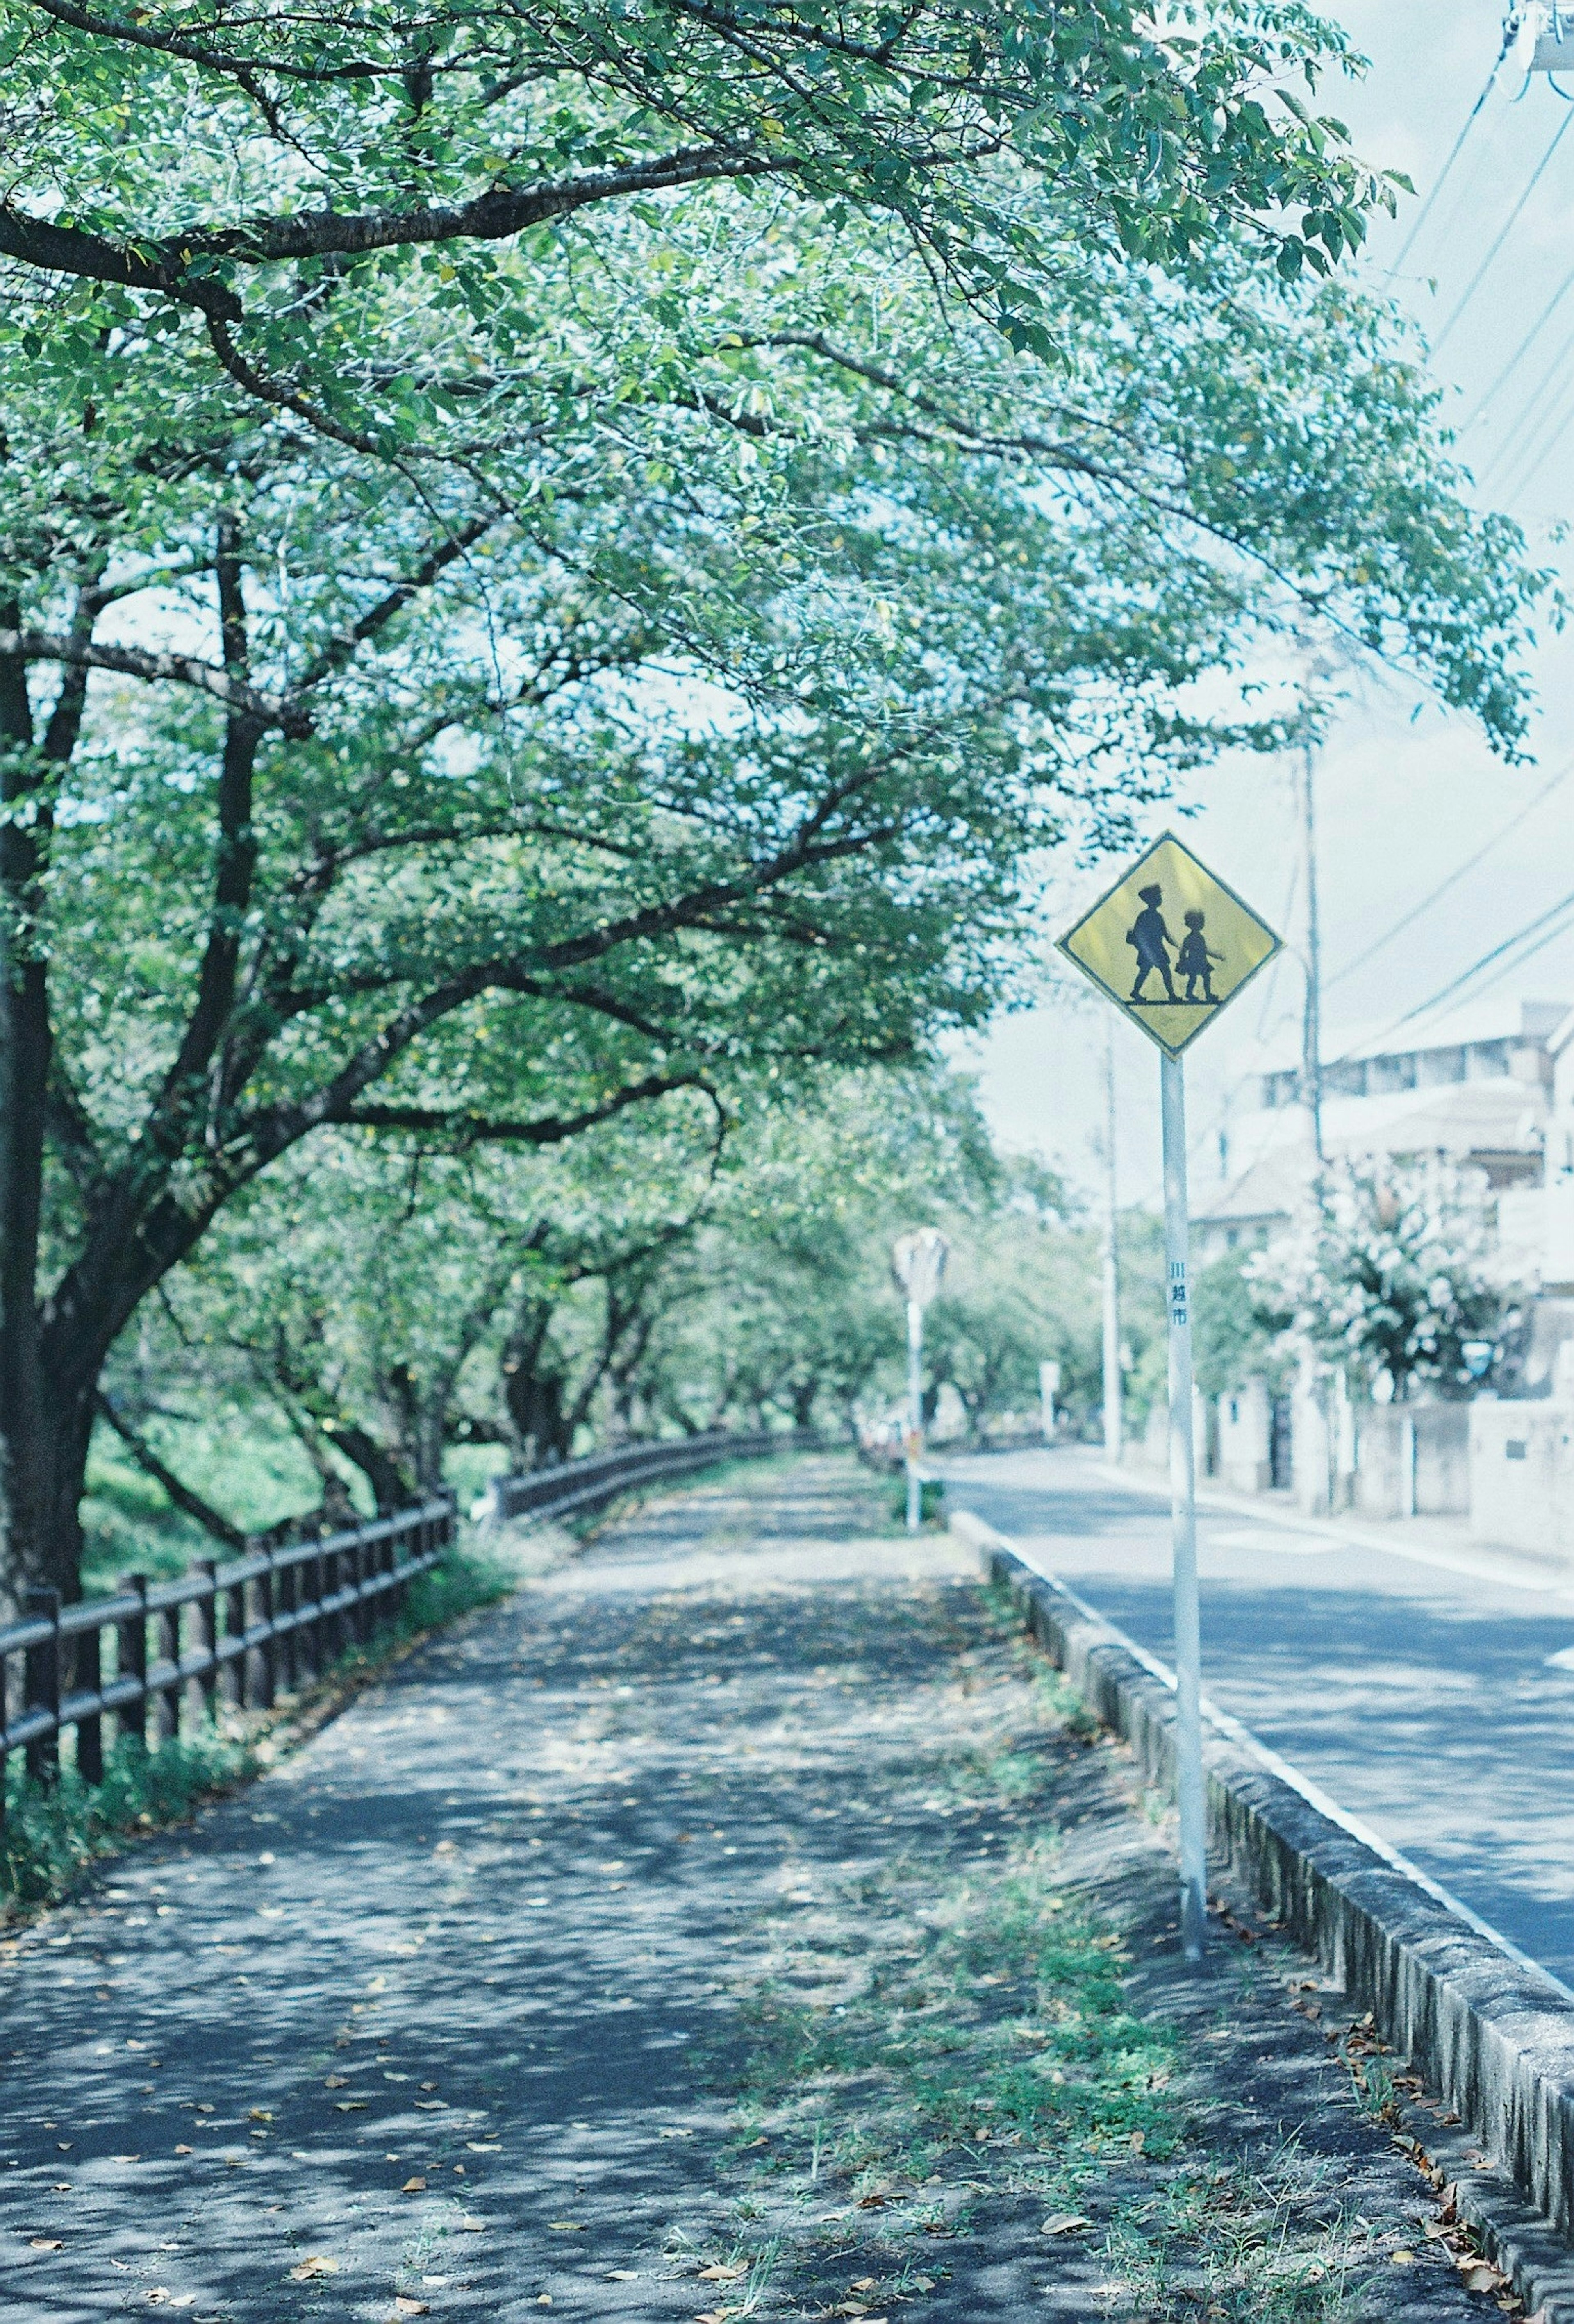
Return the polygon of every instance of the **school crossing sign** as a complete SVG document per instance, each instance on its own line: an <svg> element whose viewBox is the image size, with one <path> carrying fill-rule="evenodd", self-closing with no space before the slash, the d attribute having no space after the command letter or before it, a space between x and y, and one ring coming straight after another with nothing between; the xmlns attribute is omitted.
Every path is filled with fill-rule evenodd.
<svg viewBox="0 0 1574 2324"><path fill-rule="evenodd" d="M1171 1057L1177 1057L1281 947L1281 939L1227 886L1171 835L1166 833L1065 936L1058 947Z"/></svg>

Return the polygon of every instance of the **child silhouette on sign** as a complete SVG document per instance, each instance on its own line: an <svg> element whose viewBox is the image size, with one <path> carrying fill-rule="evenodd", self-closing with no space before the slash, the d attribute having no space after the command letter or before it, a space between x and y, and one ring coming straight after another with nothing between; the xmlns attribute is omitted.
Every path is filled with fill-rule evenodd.
<svg viewBox="0 0 1574 2324"><path fill-rule="evenodd" d="M1188 933L1181 942L1176 963L1177 972L1187 979L1186 1001L1196 1003L1198 982L1202 983L1204 1001L1216 1004L1211 981L1212 964L1223 962L1223 955L1208 947L1204 935L1205 915L1199 908L1185 912L1184 918Z"/></svg>
<svg viewBox="0 0 1574 2324"><path fill-rule="evenodd" d="M1135 949L1137 964L1130 1001L1140 1001L1143 997L1143 987L1150 973L1156 970L1162 977L1168 1000L1173 1003L1177 997L1168 955L1175 948L1162 915L1162 890L1156 882L1137 891L1144 908L1127 934L1126 942Z"/></svg>

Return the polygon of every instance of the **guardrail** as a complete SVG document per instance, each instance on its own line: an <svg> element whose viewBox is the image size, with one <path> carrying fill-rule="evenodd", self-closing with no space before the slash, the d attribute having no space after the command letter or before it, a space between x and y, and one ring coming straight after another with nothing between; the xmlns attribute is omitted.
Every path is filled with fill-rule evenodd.
<svg viewBox="0 0 1574 2324"><path fill-rule="evenodd" d="M23 1619L0 1628L0 1811L5 1768L12 1753L23 1750L30 1776L48 1782L58 1769L61 1735L75 1730L77 1772L90 1784L104 1777L106 1719L153 1745L177 1737L183 1720L210 1711L218 1696L242 1708L271 1709L277 1691L315 1676L399 1610L410 1582L436 1564L454 1536L454 1503L445 1496L335 1535L258 1549L226 1564L198 1560L180 1580L153 1584L140 1573L123 1574L115 1597L63 1606L57 1590L29 1591Z"/></svg>
<svg viewBox="0 0 1574 2324"><path fill-rule="evenodd" d="M491 1489L492 1510L497 1519L510 1521L523 1516L560 1517L602 1507L641 1484L674 1478L727 1459L751 1457L811 1442L809 1438L767 1431L743 1432L714 1431L686 1439L631 1444L615 1451L495 1480Z"/></svg>

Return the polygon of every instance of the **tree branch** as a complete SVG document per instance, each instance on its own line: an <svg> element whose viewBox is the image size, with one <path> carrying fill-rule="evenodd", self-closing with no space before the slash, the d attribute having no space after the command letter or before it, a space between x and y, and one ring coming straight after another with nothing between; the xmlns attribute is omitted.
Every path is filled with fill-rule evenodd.
<svg viewBox="0 0 1574 2324"><path fill-rule="evenodd" d="M532 1121L490 1119L462 1111L410 1106L347 1104L321 1117L326 1123L452 1137L458 1144L500 1143L542 1146L561 1142L616 1116L630 1107L684 1089L709 1090L705 1077L696 1073L653 1075L617 1093L610 1098L573 1116L543 1117Z"/></svg>
<svg viewBox="0 0 1574 2324"><path fill-rule="evenodd" d="M119 246L96 235L40 220L5 204L0 205L0 254L40 271L159 293L208 315L238 322L245 309L237 295L215 278L190 271L177 246L151 259L138 250Z"/></svg>
<svg viewBox="0 0 1574 2324"><path fill-rule="evenodd" d="M78 638L38 631L0 627L0 657L24 662L48 662L90 670L97 669L134 677L150 683L174 682L202 691L228 709L245 715L264 731L276 728L293 740L306 739L313 732L310 715L291 697L260 691L219 668L191 656L88 642Z"/></svg>
<svg viewBox="0 0 1574 2324"><path fill-rule="evenodd" d="M200 1524L208 1534L232 1550L244 1551L248 1545L245 1533L180 1479L162 1459L144 1435L120 1412L105 1391L97 1396L97 1410L126 1445L137 1465L156 1480L174 1506Z"/></svg>

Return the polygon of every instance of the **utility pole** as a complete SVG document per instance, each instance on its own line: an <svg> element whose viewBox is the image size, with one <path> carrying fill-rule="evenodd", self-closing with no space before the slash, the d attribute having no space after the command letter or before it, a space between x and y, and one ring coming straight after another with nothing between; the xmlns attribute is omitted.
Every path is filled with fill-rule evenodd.
<svg viewBox="0 0 1574 2324"><path fill-rule="evenodd" d="M1106 1028L1106 1115L1104 1147L1106 1203L1102 1247L1102 1303L1103 1422L1106 1460L1112 1465L1119 1465L1123 1453L1123 1379L1120 1355L1118 1227L1116 1129L1116 1114L1113 1019Z"/></svg>
<svg viewBox="0 0 1574 2324"><path fill-rule="evenodd" d="M1316 756L1309 706L1302 742L1300 785L1307 913L1301 1077L1301 1096L1310 1111L1315 1157L1319 1171L1325 1162L1322 1115L1323 1095L1320 1020L1320 938L1318 893L1315 804ZM1320 663L1314 675L1324 675Z"/></svg>

